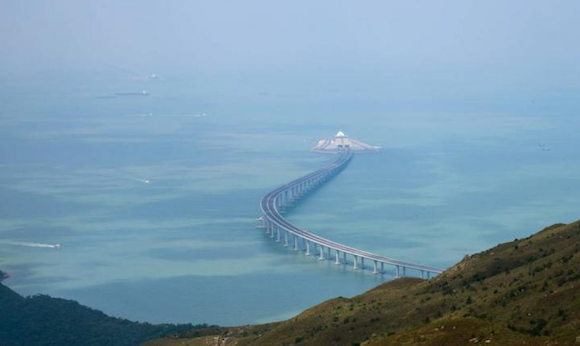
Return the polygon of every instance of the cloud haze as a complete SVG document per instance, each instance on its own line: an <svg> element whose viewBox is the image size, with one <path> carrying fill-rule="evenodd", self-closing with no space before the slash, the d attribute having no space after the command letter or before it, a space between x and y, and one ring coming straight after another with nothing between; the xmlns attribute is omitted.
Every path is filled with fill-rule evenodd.
<svg viewBox="0 0 580 346"><path fill-rule="evenodd" d="M197 72L206 71L253 72L302 71L428 69L436 70L511 69L536 69L577 70L576 63L580 57L580 50L576 35L580 30L576 15L580 9L580 3L573 1L362 1L216 1L79 1L73 0L39 1L5 0L0 5L0 40L2 44L0 63L4 72L101 70L109 66L131 67L138 70L174 72L181 71Z"/></svg>

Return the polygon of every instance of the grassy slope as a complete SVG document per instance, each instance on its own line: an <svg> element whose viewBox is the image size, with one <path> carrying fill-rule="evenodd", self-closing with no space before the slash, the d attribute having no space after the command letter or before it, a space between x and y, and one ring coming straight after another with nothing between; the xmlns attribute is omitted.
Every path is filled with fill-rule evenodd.
<svg viewBox="0 0 580 346"><path fill-rule="evenodd" d="M580 306L580 221L567 225L554 225L528 238L503 244L465 259L436 278L426 281L414 278L405 278L389 282L352 299L336 298L309 309L290 320L274 324L214 330L200 337L190 334L178 339L162 339L151 342L147 346L202 345L271 346L278 345L303 345L307 346L354 345L358 343L372 345L456 345L481 344L504 345L580 345Z"/></svg>

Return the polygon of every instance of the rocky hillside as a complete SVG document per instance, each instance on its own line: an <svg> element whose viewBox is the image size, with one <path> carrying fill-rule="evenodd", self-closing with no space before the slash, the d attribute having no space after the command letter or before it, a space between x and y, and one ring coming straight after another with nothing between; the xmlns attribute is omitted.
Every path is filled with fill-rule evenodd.
<svg viewBox="0 0 580 346"><path fill-rule="evenodd" d="M389 282L352 299L336 298L309 309L292 319L280 323L232 328L211 329L180 334L177 338L158 339L144 345L151 346L195 346L199 345L242 346L274 346L278 345L321 346L384 345L394 346L417 345L433 346L454 345L580 345L580 221L567 225L559 224L547 228L528 238L502 244L484 252L466 258L437 277L427 281L415 278L403 278Z"/></svg>

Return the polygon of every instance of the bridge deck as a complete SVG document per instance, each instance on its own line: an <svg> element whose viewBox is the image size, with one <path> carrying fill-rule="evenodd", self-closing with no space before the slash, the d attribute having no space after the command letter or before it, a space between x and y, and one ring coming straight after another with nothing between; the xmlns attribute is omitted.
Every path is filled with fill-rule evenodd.
<svg viewBox="0 0 580 346"><path fill-rule="evenodd" d="M292 224L283 216L278 208L282 194L307 182L317 178L327 178L337 173L346 166L353 156L352 151L345 151L339 154L336 161L316 171L297 179L270 192L263 197L260 204L265 222L270 222L288 232L313 243L344 253L391 265L432 273L441 273L442 269L394 259L365 251L326 239L306 230L300 228Z"/></svg>

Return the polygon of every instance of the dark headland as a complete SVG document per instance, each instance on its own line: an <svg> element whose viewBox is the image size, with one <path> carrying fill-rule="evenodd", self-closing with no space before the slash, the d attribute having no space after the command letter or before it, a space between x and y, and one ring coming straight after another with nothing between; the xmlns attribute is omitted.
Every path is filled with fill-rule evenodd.
<svg viewBox="0 0 580 346"><path fill-rule="evenodd" d="M47 346L51 345L66 346L128 346L137 345L150 339L168 336L181 332L207 327L206 325L185 325L140 323L108 316L100 311L86 307L75 301L51 297L46 295L36 295L29 297L23 297L4 285L0 283L0 346ZM0 271L0 282L7 277L6 273Z"/></svg>

